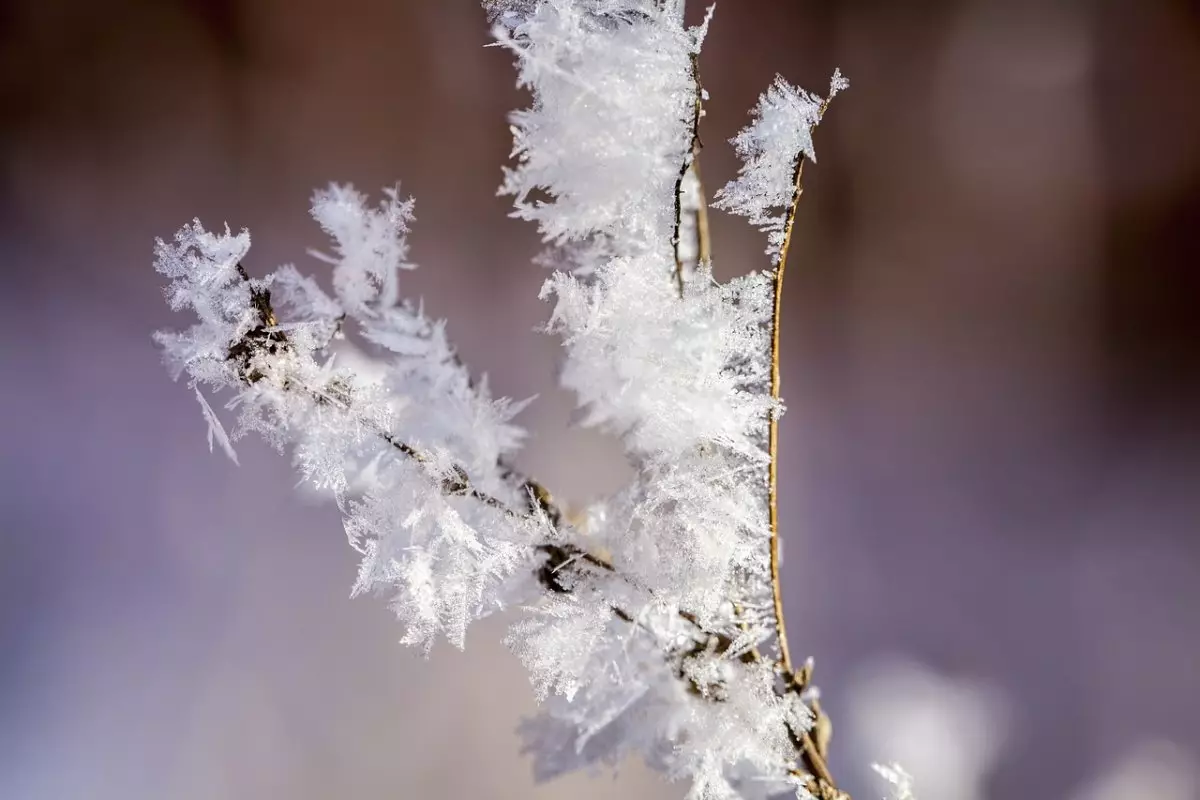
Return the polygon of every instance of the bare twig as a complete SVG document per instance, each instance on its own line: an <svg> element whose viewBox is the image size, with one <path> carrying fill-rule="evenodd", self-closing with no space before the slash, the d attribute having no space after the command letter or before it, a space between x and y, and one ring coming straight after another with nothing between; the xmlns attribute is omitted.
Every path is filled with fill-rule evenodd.
<svg viewBox="0 0 1200 800"><path fill-rule="evenodd" d="M781 669L787 677L794 672L788 645L782 598L782 587L780 577L780 555L778 521L778 412L773 409L768 422L768 444L770 460L768 484L769 525L770 529L770 566L775 618ZM773 311L771 321L771 397L778 404L781 388L780 369L782 298L784 274L799 206L803 191L803 171L805 158L802 152L797 157L794 173L792 198L785 217L783 241L774 265L773 288ZM818 122L823 116L829 104L828 98L820 106L817 116Z"/></svg>
<svg viewBox="0 0 1200 800"><path fill-rule="evenodd" d="M778 438L779 428L778 411L772 410L768 427L769 466L768 493L770 538L770 568L780 672L784 675L784 691L793 691L803 695L811 680L813 664L806 662L799 671L794 669L788 644L780 575L780 542L778 522ZM826 761L827 750L832 729L828 718L815 698L806 702L814 716L813 732L803 732L792 736L801 760L809 777L809 790L820 800L849 800L849 796L837 788ZM771 397L778 404L781 388L780 371L782 296L784 275L800 201L803 193L803 172L805 157L801 152L797 157L794 173L792 198L784 221L784 237L774 266L773 287L773 310L771 324ZM818 121L822 118L828 105L828 99L818 109Z"/></svg>
<svg viewBox="0 0 1200 800"><path fill-rule="evenodd" d="M699 77L698 56L693 54L691 62L694 90L693 112L691 124L691 135L689 149L681 165L674 189L675 210L672 243L675 259L674 276L680 297L684 293L684 263L680 253L683 216L682 197L684 182L689 170L693 171L699 182L698 160L700 151L703 145L699 133L699 126L703 111L703 89ZM699 192L700 196L696 212L696 226L699 240L698 245L701 263L705 260L708 241L708 231L706 203L701 185Z"/></svg>
<svg viewBox="0 0 1200 800"><path fill-rule="evenodd" d="M770 565L778 648L782 670L789 676L793 670L787 639L782 597L782 587L779 574L780 568L777 496L778 498L778 412L772 409L768 430L768 444L770 457L768 485L769 522L771 534L770 547ZM780 396L780 340L783 282L788 251L801 195L804 159L802 154L797 160L795 171L793 198L786 217L784 239L775 266L773 285L774 305L771 326L771 398L778 403Z"/></svg>
<svg viewBox="0 0 1200 800"><path fill-rule="evenodd" d="M711 238L706 194L700 168L699 155L700 150L703 146L703 142L697 137L697 144L692 164L692 171L696 179L698 200L695 212L695 225L697 233L697 261L701 264L711 262Z"/></svg>

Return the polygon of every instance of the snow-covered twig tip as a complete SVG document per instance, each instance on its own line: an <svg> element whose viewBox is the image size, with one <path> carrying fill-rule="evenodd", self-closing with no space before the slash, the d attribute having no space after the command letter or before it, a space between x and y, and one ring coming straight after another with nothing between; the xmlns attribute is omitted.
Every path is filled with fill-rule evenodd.
<svg viewBox="0 0 1200 800"><path fill-rule="evenodd" d="M830 101L849 85L839 70L832 75L828 96L823 98L794 86L778 75L753 110L754 120L731 141L743 162L737 178L717 192L714 207L747 217L751 223L768 234L768 254L776 264L781 256L786 236L787 210L793 206L797 188L797 172L803 159L816 163L816 156L812 135Z"/></svg>

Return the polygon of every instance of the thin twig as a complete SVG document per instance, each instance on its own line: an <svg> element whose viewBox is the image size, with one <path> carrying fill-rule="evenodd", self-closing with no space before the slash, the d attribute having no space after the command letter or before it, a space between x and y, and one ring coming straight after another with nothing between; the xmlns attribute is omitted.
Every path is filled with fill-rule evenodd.
<svg viewBox="0 0 1200 800"><path fill-rule="evenodd" d="M778 647L782 669L785 675L792 675L793 669L788 644L782 597L782 586L779 573L780 569L777 496L778 498L778 411L773 409L769 418L768 443L770 458L768 492L770 538L770 567ZM780 397L780 340L783 282L788 251L802 191L802 180L804 159L802 154L798 159L795 171L793 197L786 217L784 239L776 262L773 281L773 300L771 355L771 397L777 404Z"/></svg>
<svg viewBox="0 0 1200 800"><path fill-rule="evenodd" d="M704 143L698 138L692 165L692 170L696 180L697 188L698 202L695 212L698 247L697 248L697 257L698 263L703 264L711 261L711 238L706 194L700 170L699 153Z"/></svg>
<svg viewBox="0 0 1200 800"><path fill-rule="evenodd" d="M702 113L703 89L699 77L698 56L694 53L691 58L691 65L694 88L693 112L691 124L691 134L688 152L681 165L674 189L674 227L672 241L675 260L674 276L680 298L684 292L684 265L680 252L683 211L682 206L682 193L684 181L689 170L696 170L695 175L699 181L699 173L696 165L702 144L699 134L699 126ZM699 227L701 215L703 215L704 232L701 236L700 249L703 250L707 236L707 214L703 192L701 187L699 206L697 212L697 227Z"/></svg>
<svg viewBox="0 0 1200 800"><path fill-rule="evenodd" d="M811 662L805 664L799 672L794 669L789 650L783 604L780 574L780 541L778 521L778 439L779 427L778 410L773 408L769 420L768 435L769 457L769 483L768 494L770 537L770 568L780 670L783 674L784 690L803 694L811 679ZM774 266L773 287L773 310L771 324L771 398L778 405L781 390L780 367L782 304L784 275L800 201L803 193L803 171L805 158L802 152L797 158L794 173L792 198L785 217L783 240ZM815 700L808 702L814 715L816 739L806 730L792 737L809 777L808 786L811 793L820 800L849 800L849 796L837 788L826 761L825 748L828 743L829 721ZM828 98L818 109L817 121L822 118L828 105Z"/></svg>
<svg viewBox="0 0 1200 800"><path fill-rule="evenodd" d="M780 575L780 541L778 525L778 445L779 417L777 408L772 410L768 422L769 471L768 490L770 541L770 567L774 609L781 668L785 676L791 676L794 672L787 640ZM783 240L774 266L773 287L773 310L771 322L771 398L778 405L781 390L780 365L783 279L799 205L803 192L803 171L805 158L802 152L797 157L794 173L792 199L786 214ZM829 99L825 99L818 110L817 117L818 123L828 107Z"/></svg>

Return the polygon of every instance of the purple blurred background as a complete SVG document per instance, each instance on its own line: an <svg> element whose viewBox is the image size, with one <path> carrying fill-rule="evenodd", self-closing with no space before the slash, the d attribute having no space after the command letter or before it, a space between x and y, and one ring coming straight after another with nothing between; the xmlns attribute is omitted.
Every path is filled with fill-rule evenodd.
<svg viewBox="0 0 1200 800"><path fill-rule="evenodd" d="M737 169L726 141L775 72L820 91L836 65L853 81L820 131L786 290L782 493L791 650L812 655L836 727L834 767L860 800L880 795L862 767L906 753L929 799L1200 797L1193 775L1200 744L1200 64L1200 12L1184 1L1093 2L982 0L906 3L726 0L718 9L701 68L709 92L704 169L710 191ZM523 417L533 436L520 462L564 495L583 501L618 486L624 471L613 443L569 426L573 399L553 388L558 343L531 330L544 319L535 233L493 195L509 145L504 113L522 104L506 55L487 48L486 20L472 0L9 0L0 7L0 359L0 410L6 426L0 474L0 798L488 797L663 798L682 794L634 766L613 782L575 777L534 789L513 728L534 706L521 669L499 644L502 619L474 628L465 654L440 646L429 663L394 643L400 634L380 602L346 600L355 565L334 509L298 494L288 463L257 441L241 444L241 468L205 451L201 415L188 390L169 381L148 336L178 322L162 303L150 245L193 217L253 230L252 273L292 260L317 272L303 250L322 241L305 213L310 189L338 179L373 191L398 179L418 200L410 291L447 318L462 353L504 395L541 397ZM762 266L762 241L738 221L717 216L715 254L722 275ZM890 735L879 692L921 724ZM1161 768L1176 776L1166 784L1128 778Z"/></svg>

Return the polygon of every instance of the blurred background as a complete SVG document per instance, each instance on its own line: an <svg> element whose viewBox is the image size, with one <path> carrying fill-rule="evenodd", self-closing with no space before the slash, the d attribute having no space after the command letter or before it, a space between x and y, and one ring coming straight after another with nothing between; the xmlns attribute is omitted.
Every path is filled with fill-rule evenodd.
<svg viewBox="0 0 1200 800"><path fill-rule="evenodd" d="M786 292L782 470L786 600L793 653L812 654L835 729L833 768L860 800L882 795L865 765L898 758L916 775L923 799L1195 800L1200 791L1200 10L1185 1L950 0L917 4L839 0L724 0L700 63L709 101L703 165L710 192L737 169L726 142L776 72L819 92L838 65L853 82L820 129ZM318 272L304 248L324 243L306 215L309 190L336 179L373 191L398 179L418 200L409 291L446 318L463 355L502 395L540 397L522 417L532 436L520 464L578 502L619 486L625 472L613 443L571 427L572 398L555 389L556 341L532 330L545 319L536 235L494 194L510 144L504 114L522 104L507 55L489 48L485 16L471 0L9 0L0 5L0 572L0 797L10 800L65 798L673 798L684 792L635 765L600 781L578 776L535 788L513 729L534 704L521 668L499 643L503 619L473 628L465 654L441 645L428 663L396 643L400 633L379 601L346 599L356 566L334 508L302 496L287 462L256 440L240 445L241 468L207 452L196 400L162 370L149 333L179 323L163 305L150 247L193 217L253 230L252 274L291 260ZM739 221L717 216L715 258L723 276L763 266L762 240Z"/></svg>

